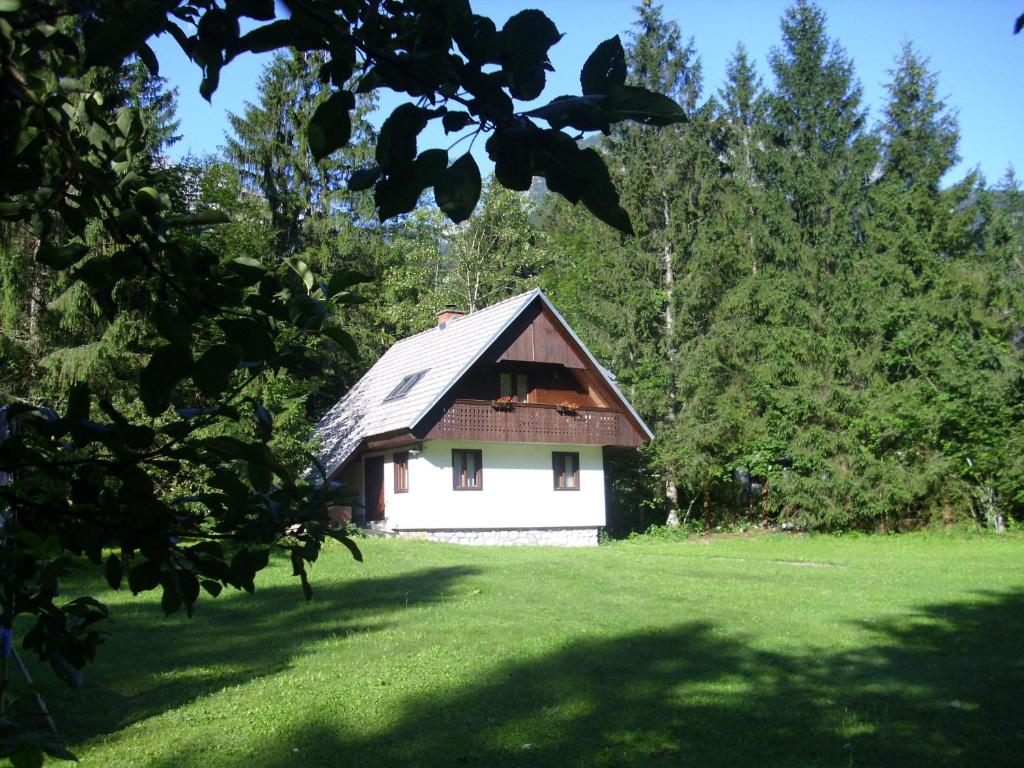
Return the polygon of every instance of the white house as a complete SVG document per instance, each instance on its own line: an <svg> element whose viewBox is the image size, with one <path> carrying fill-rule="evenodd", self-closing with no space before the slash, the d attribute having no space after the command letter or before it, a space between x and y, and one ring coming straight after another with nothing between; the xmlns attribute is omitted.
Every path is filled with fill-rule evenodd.
<svg viewBox="0 0 1024 768"><path fill-rule="evenodd" d="M316 426L322 445L320 456L330 479L350 487L358 498L354 507L334 510L334 514L410 536L460 543L594 545L606 519L603 459L606 448L634 448L654 436L614 383L614 376L600 365L540 290L534 290L465 316L451 309L438 314L438 326L396 343Z"/></svg>

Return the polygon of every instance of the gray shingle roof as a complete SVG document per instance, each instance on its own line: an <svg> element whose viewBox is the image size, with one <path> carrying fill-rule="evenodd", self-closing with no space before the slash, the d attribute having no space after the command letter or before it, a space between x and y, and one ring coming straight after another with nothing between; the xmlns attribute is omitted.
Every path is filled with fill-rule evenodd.
<svg viewBox="0 0 1024 768"><path fill-rule="evenodd" d="M329 410L316 426L315 433L321 440L320 459L329 475L344 463L366 438L397 431L411 430L477 360L532 301L538 296L559 319L651 438L653 435L616 387L614 377L597 362L539 289L510 298L486 308L399 341L389 349L335 406ZM388 402L383 402L404 377L420 371L426 372L405 396Z"/></svg>

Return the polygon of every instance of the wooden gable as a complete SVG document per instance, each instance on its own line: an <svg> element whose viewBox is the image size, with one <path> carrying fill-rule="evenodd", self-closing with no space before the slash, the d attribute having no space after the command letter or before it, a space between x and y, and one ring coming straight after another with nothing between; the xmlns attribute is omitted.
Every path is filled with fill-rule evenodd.
<svg viewBox="0 0 1024 768"><path fill-rule="evenodd" d="M584 369L588 367L585 357L558 321L541 301L535 300L496 341L485 356L487 360L494 362L508 361L557 364L573 369Z"/></svg>
<svg viewBox="0 0 1024 768"><path fill-rule="evenodd" d="M531 302L461 378L422 422L416 432L424 438L553 443L567 443L636 446L648 439L643 429L555 314L538 298ZM529 397L508 413L496 412L490 404L498 395L498 376L505 372L528 372L530 383ZM579 408L578 414L567 416L557 409L564 402L575 403Z"/></svg>

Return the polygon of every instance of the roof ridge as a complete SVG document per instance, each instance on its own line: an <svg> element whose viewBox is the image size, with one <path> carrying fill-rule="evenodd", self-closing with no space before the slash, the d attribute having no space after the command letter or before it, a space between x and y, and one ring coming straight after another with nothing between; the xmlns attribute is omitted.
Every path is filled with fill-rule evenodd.
<svg viewBox="0 0 1024 768"><path fill-rule="evenodd" d="M541 293L541 288L534 288L528 291L505 298L500 301L464 315L457 320L461 321L471 318L478 318L481 314L500 307L505 304L524 297L530 294ZM416 333L398 340L388 348L389 350L424 335L438 330L440 326L436 324L432 326Z"/></svg>

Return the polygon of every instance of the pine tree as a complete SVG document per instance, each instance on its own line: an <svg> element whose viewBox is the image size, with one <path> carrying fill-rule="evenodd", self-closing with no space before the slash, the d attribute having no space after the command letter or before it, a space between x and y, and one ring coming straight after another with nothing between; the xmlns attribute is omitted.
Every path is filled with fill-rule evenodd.
<svg viewBox="0 0 1024 768"><path fill-rule="evenodd" d="M160 156L181 138L177 133L180 123L176 116L178 88L168 88L167 80L161 76L152 74L143 62L135 55L126 60L120 67L97 69L91 75L89 84L104 93L104 109L111 114L116 114L119 109L129 107L140 110L147 133L147 146L153 159Z"/></svg>
<svg viewBox="0 0 1024 768"><path fill-rule="evenodd" d="M131 359L130 349L145 332L138 318L127 312L110 322L103 311L102 302L85 284L42 268L34 259L39 240L27 230L4 225L0 231L0 267L5 271L0 306L0 347L7 362L0 370L0 382L9 395L41 402L57 399L74 383L88 383L95 391L110 394L120 389ZM84 81L103 95L103 111L113 119L120 109L138 109L145 134L144 151L131 158L134 168L160 176L157 160L177 139L176 88L168 89L166 79L153 75L137 57L132 57L116 68L95 68ZM90 245L99 248L109 247L98 226L90 225Z"/></svg>
<svg viewBox="0 0 1024 768"><path fill-rule="evenodd" d="M756 165L758 156L763 153L767 106L763 83L747 53L745 46L740 42L726 67L726 84L719 91L715 114L726 123L728 152L733 172L749 186L758 186Z"/></svg>
<svg viewBox="0 0 1024 768"><path fill-rule="evenodd" d="M281 255L296 254L318 240L315 230L336 214L349 221L360 213L360 204L344 188L349 172L370 156L367 141L373 131L362 118L370 106L364 103L353 124L353 139L345 149L318 163L314 159L309 146L306 128L317 106L330 96L332 90L321 80L320 72L326 60L323 53L292 51L276 54L261 76L257 87L258 104L247 103L242 115L228 115L234 135L226 137L225 156L238 167L248 188L262 194L270 210L272 224L278 232L278 250ZM332 224L327 223L329 236Z"/></svg>
<svg viewBox="0 0 1024 768"><path fill-rule="evenodd" d="M846 228L849 205L838 207L834 204L863 183L873 164L863 140L865 112L861 106L861 88L854 78L853 63L839 45L827 36L825 14L808 0L800 0L787 9L781 22L782 45L772 49L769 60L777 84L768 99L771 138L777 150L774 158L771 182L789 201L803 240L813 245L825 242L838 230Z"/></svg>

